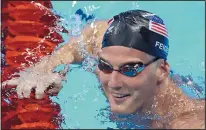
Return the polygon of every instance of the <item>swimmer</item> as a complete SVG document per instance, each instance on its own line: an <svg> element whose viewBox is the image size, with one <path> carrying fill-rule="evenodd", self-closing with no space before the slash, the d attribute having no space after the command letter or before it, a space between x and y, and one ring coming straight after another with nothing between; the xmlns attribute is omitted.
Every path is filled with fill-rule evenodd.
<svg viewBox="0 0 206 130"><path fill-rule="evenodd" d="M44 93L58 93L61 89L61 82L64 78L64 74L54 73L52 70L57 66L61 64L68 64L80 62L84 60L84 58L79 52L80 42L83 42L87 51L90 55L98 57L98 66L95 72L101 82L104 93L110 103L111 111L120 114L129 114L137 112L139 113L157 115L162 118L155 119L150 123L151 128L184 129L205 129L205 99L201 100L191 99L184 94L178 86L174 83L169 75L170 69L169 63L167 61L169 43L167 31L163 21L160 17L149 12L141 10L132 10L123 12L113 17L109 22L105 21L98 21L94 23L92 27L88 26L84 28L80 37L72 37L68 43L52 53L54 54L44 57L38 64L19 73L20 77L9 80L4 82L3 85L17 85L17 93L19 98L29 98L31 90L35 89L35 95L37 99L41 99Z"/></svg>

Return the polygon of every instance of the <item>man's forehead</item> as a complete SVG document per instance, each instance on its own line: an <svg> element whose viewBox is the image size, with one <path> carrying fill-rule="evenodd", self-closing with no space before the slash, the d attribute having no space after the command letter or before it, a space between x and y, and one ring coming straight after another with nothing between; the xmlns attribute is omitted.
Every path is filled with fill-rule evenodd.
<svg viewBox="0 0 206 130"><path fill-rule="evenodd" d="M131 48L123 47L116 46L118 47L113 46L111 47L104 48L99 52L99 56L105 59L111 60L120 59L124 60L125 61L146 61L154 58L150 55L141 51Z"/></svg>
<svg viewBox="0 0 206 130"><path fill-rule="evenodd" d="M142 62L142 60L140 58L136 57L126 57L128 58L121 56L111 56L102 54L102 56L100 53L99 57L105 61L108 62L118 61L117 60L121 63L136 62Z"/></svg>

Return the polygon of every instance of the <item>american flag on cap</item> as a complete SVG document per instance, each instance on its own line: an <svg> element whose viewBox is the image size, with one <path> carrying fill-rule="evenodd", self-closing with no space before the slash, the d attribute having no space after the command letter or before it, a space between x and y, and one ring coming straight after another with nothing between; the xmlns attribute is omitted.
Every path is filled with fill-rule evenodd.
<svg viewBox="0 0 206 130"><path fill-rule="evenodd" d="M150 30L164 36L164 37L168 38L168 33L166 28L164 24L157 23L153 21L150 20L149 26L149 30Z"/></svg>
<svg viewBox="0 0 206 130"><path fill-rule="evenodd" d="M111 24L114 20L114 18L112 18L107 22L109 26L110 24L111 26Z"/></svg>
<svg viewBox="0 0 206 130"><path fill-rule="evenodd" d="M165 25L162 19L157 16L158 15L152 14L146 14L142 16L150 20L149 25L149 30L150 30L159 34L167 38L168 38L168 33Z"/></svg>

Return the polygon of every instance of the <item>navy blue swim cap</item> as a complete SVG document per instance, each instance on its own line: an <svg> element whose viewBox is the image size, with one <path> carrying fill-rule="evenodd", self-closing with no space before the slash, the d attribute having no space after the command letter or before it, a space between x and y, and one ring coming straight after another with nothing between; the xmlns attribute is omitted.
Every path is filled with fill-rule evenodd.
<svg viewBox="0 0 206 130"><path fill-rule="evenodd" d="M153 56L161 58L167 60L169 46L168 41L169 43L167 30L163 21L161 18L154 14L146 11L140 10L131 10L129 11L123 12L115 16L111 19L108 22L109 26L107 30L104 35L104 37L102 43L102 48L104 48L110 46L123 46L136 49L144 52Z"/></svg>

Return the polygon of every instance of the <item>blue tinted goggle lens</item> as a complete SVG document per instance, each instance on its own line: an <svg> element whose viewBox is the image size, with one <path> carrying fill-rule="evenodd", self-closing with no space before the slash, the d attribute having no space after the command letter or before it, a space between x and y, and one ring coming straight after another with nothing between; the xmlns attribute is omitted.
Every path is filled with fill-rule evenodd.
<svg viewBox="0 0 206 130"><path fill-rule="evenodd" d="M114 70L112 66L105 62L106 61L99 60L99 64L98 65L99 69L105 73L112 73L113 71L117 71L124 75L129 77L133 77L142 72L144 68L144 67L143 63L139 62L140 63L133 63L121 66L119 70Z"/></svg>

